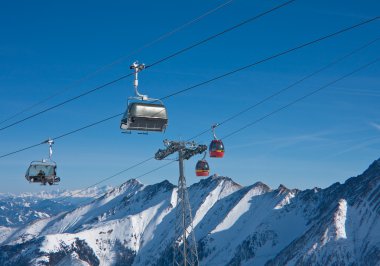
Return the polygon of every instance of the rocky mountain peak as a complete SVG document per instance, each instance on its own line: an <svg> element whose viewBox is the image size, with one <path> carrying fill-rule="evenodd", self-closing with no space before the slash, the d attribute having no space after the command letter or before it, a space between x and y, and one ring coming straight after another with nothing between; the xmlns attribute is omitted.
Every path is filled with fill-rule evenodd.
<svg viewBox="0 0 380 266"><path fill-rule="evenodd" d="M130 179L128 180L119 186L114 188L106 193L103 197L104 198L111 196L115 196L116 195L121 194L130 190L134 190L142 188L144 186L141 182L136 179Z"/></svg>
<svg viewBox="0 0 380 266"><path fill-rule="evenodd" d="M380 177L380 158L376 160L363 172L362 176L369 177Z"/></svg>

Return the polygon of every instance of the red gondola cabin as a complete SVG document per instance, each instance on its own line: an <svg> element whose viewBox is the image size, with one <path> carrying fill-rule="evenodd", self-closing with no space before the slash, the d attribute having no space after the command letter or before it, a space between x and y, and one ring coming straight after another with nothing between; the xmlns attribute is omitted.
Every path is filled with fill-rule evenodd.
<svg viewBox="0 0 380 266"><path fill-rule="evenodd" d="M199 160L196 165L196 176L209 176L209 166L206 160Z"/></svg>
<svg viewBox="0 0 380 266"><path fill-rule="evenodd" d="M224 146L222 141L220 140L215 139L213 140L212 140L209 147L210 157L221 158L224 156Z"/></svg>

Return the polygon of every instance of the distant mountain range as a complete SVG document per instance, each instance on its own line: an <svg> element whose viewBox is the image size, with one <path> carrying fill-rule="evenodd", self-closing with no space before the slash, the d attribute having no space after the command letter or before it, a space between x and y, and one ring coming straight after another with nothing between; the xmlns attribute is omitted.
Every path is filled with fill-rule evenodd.
<svg viewBox="0 0 380 266"><path fill-rule="evenodd" d="M105 186L100 188L96 187L88 189L75 191L61 190L59 189L48 192L43 191L35 193L23 193L18 195L7 193L9 194L0 193L0 227L14 227L23 226L38 219L51 217L65 211L73 210L74 208L89 202L102 195L112 187Z"/></svg>
<svg viewBox="0 0 380 266"><path fill-rule="evenodd" d="M325 189L316 188L307 190L289 189L282 185L275 190L260 182L245 187L238 184L228 177L211 177L201 180L188 188L194 220L195 234L198 244L200 265L380 265L380 159L371 164L363 174L349 179L343 184L336 183ZM75 200L68 204L56 201L57 197L37 199L33 196L15 197L14 201L10 198L4 204L4 195L0 197L0 265L171 265L176 202L176 186L167 181L146 186L132 179L84 205L76 207Z"/></svg>

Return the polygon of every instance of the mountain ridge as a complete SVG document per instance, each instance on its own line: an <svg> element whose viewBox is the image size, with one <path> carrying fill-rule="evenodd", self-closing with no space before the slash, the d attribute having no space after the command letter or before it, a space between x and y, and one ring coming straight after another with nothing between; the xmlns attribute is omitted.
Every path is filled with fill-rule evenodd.
<svg viewBox="0 0 380 266"><path fill-rule="evenodd" d="M262 182L257 182L249 186L241 186L228 177L212 176L201 180L188 188L200 261L205 265L380 265L380 159L375 161L360 175L347 179L343 184L335 183L324 189L317 188L302 190L290 189L281 184L277 189L272 189ZM166 180L152 185L143 185L137 180L131 179L85 205L55 216L38 220L25 227L9 232L0 228L0 265L9 265L22 262L26 265L67 265L71 262L86 265L166 265L171 262L172 255L173 227L175 219L176 195L177 187Z"/></svg>

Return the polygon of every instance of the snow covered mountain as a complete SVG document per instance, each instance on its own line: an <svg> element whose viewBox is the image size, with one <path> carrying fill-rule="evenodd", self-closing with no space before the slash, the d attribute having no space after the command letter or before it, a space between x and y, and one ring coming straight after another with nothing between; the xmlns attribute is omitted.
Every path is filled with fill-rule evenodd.
<svg viewBox="0 0 380 266"><path fill-rule="evenodd" d="M24 193L19 195L9 194L0 194L0 227L16 227L25 225L38 219L54 216L64 211L68 211L82 204L87 203L106 192L108 190L112 187L105 186L99 188L97 187L80 191L55 190L48 192L43 191L36 193Z"/></svg>
<svg viewBox="0 0 380 266"><path fill-rule="evenodd" d="M244 187L225 177L210 177L192 185L189 189L189 194L194 220L195 233L198 243L199 258L202 265L380 265L380 159L373 163L363 174L349 179L343 184L336 183L325 189L316 188L303 191L295 189L289 189L282 185L275 190L260 182ZM153 185L145 186L136 180L132 179L88 204L52 217L48 217L37 220L25 226L0 230L0 265L167 265L171 264L176 202L176 187L167 181Z"/></svg>

